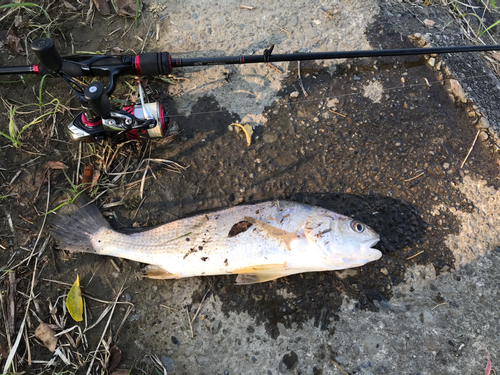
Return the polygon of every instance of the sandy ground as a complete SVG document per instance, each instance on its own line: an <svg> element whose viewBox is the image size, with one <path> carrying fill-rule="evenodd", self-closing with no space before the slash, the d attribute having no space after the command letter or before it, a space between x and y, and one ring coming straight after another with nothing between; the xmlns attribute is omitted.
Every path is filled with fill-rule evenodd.
<svg viewBox="0 0 500 375"><path fill-rule="evenodd" d="M439 56L433 64L421 57L302 63L301 71L307 98L299 86L297 63L179 69L173 72L180 82L169 86L153 81L182 132L179 138L168 145L156 144L151 156L173 160L189 167L181 176L153 167L159 179L146 182L144 204L102 210L122 226L147 225L169 221L194 212L267 199L292 199L320 205L362 220L381 234L382 260L355 270L294 276L262 285L237 287L229 276L160 281L138 279L139 264L84 254L68 255L48 247L37 287L41 318L50 320L46 304L65 291L44 279L72 283L77 272L87 292L110 301L123 284L129 287L119 301L135 304L128 317L125 305L119 306L110 326L115 333L124 317L126 322L115 341L124 354L119 367L137 373L156 373L151 355L156 355L169 374L483 374L488 351L495 369L500 348L497 281L500 275L498 164L498 81L481 55ZM290 2L264 1L250 4L255 10L240 9L237 1L185 2L146 1L137 36L151 35L144 46L147 51L168 50L174 56L211 56L260 53L274 43L276 53L412 47L407 35L421 32L434 46L465 42L458 24L444 8L371 1ZM1 202L5 213L21 213L36 224L13 240L4 215L1 234L4 262L22 246L31 246L43 220L30 208L34 192L31 173L46 160L64 160L74 171L78 144L53 141L54 154L43 148L44 156L17 178L21 199ZM70 35L77 48L84 50L110 48L118 43L95 25L107 22L96 14L93 28L78 23ZM16 170L10 165L24 165L30 156L12 151L6 142L0 144L8 159L0 160L1 186L7 193ZM227 127L234 121L252 125L255 132L251 147ZM442 78L460 81L465 97L450 96ZM129 42L136 52L144 45L129 34L117 44ZM98 342L103 323L89 333L90 347ZM66 182L62 173L54 172L52 191ZM52 354L39 344L35 351L41 360L49 360ZM60 47L68 54L71 45L55 34ZM479 130L479 135L464 167L460 168ZM120 196L115 192L104 197L100 204ZM103 306L90 305L95 319ZM121 21L115 19L105 30L114 30ZM437 22L432 29L422 22L427 18ZM43 211L46 202L40 198L34 205ZM27 225L15 215L11 215L17 225ZM192 326L186 320L199 310ZM61 140L65 141L62 124L58 127ZM126 200L138 199L136 190ZM48 90L63 90L55 84ZM2 87L1 96L11 95ZM36 328L34 318L28 332ZM58 358L55 366L65 367Z"/></svg>

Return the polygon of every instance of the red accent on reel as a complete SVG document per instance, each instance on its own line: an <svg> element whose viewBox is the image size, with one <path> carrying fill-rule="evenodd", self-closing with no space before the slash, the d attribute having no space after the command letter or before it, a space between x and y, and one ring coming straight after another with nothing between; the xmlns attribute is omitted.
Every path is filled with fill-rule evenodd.
<svg viewBox="0 0 500 375"><path fill-rule="evenodd" d="M128 106L124 106L122 109L128 113L134 115L135 110L134 109L134 105L130 105Z"/></svg>
<svg viewBox="0 0 500 375"><path fill-rule="evenodd" d="M39 74L39 69L38 65L33 65L33 71L35 74Z"/></svg>
<svg viewBox="0 0 500 375"><path fill-rule="evenodd" d="M99 120L95 122L91 122L87 120L84 114L82 112L81 119L82 121L85 126L90 127L94 127L100 125L102 123L102 119L99 119Z"/></svg>
<svg viewBox="0 0 500 375"><path fill-rule="evenodd" d="M162 132L164 136L167 132L165 124L164 113L161 103L158 103L158 109L160 116L160 124L162 128Z"/></svg>
<svg viewBox="0 0 500 375"><path fill-rule="evenodd" d="M129 131L126 133L128 141L129 140L137 140L139 139L139 135L137 129L132 129L134 130Z"/></svg>

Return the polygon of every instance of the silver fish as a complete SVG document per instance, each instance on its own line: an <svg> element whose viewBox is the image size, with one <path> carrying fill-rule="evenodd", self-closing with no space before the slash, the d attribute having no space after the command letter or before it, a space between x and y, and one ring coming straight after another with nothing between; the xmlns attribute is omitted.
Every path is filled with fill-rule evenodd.
<svg viewBox="0 0 500 375"><path fill-rule="evenodd" d="M269 201L250 205L242 205L205 214L200 214L175 221L133 234L122 233L111 228L95 205L86 205L72 213L58 216L52 224L52 234L61 248L73 251L86 252L123 258L149 264L145 269L145 276L158 279L173 279L196 276L237 274L236 284L249 284L263 282L298 273L336 270L357 267L378 259L383 255L379 250L372 248L379 240L379 235L363 223L322 208L288 201Z"/></svg>

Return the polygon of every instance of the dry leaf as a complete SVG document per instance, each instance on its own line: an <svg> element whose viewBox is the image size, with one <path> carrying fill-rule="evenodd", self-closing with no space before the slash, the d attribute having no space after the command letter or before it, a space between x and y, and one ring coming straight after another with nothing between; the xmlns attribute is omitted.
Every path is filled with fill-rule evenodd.
<svg viewBox="0 0 500 375"><path fill-rule="evenodd" d="M92 182L90 188L88 189L90 193L97 184L100 177L100 169L94 169L92 175Z"/></svg>
<svg viewBox="0 0 500 375"><path fill-rule="evenodd" d="M251 145L251 140L253 133L253 129L250 125L246 124L247 125L243 125L236 123L232 123L231 126L237 126L237 129L241 129L244 133L246 137L248 147L249 146Z"/></svg>
<svg viewBox="0 0 500 375"><path fill-rule="evenodd" d="M12 50L19 54L24 54L24 50L21 46L21 40L11 31L13 30L3 30L1 31L0 32L0 40Z"/></svg>
<svg viewBox="0 0 500 375"><path fill-rule="evenodd" d="M433 27L435 25L435 21L429 19L425 19L423 22L426 26L431 27Z"/></svg>
<svg viewBox="0 0 500 375"><path fill-rule="evenodd" d="M59 161L49 161L44 164L44 168L47 169L64 170L68 169L68 166L67 166L63 163Z"/></svg>
<svg viewBox="0 0 500 375"><path fill-rule="evenodd" d="M114 0L113 2L116 11L119 16L127 17L131 17L135 18L136 16L137 10L136 12L137 6L137 0ZM142 4L140 2L139 4L139 8L138 12L140 13L141 8Z"/></svg>
<svg viewBox="0 0 500 375"><path fill-rule="evenodd" d="M124 49L120 47L117 46L110 49L115 53L120 53L124 51Z"/></svg>
<svg viewBox="0 0 500 375"><path fill-rule="evenodd" d="M110 357L108 363L108 372L110 372L114 370L119 364L122 358L122 351L117 347L119 346L114 345L110 350Z"/></svg>
<svg viewBox="0 0 500 375"><path fill-rule="evenodd" d="M83 300L81 294L80 284L79 280L79 276L78 274L76 280L69 292L66 299L66 306L71 316L74 320L78 322L83 320Z"/></svg>
<svg viewBox="0 0 500 375"><path fill-rule="evenodd" d="M83 189L87 190L89 193L92 189L93 173L94 168L92 164L90 164L85 167L82 178L82 183Z"/></svg>
<svg viewBox="0 0 500 375"><path fill-rule="evenodd" d="M497 53L493 53L491 56L498 61L500 61L500 52L495 52Z"/></svg>
<svg viewBox="0 0 500 375"><path fill-rule="evenodd" d="M41 323L36 329L35 331L35 335L38 339L42 341L45 346L52 352L54 352L56 348L58 339L55 336L55 332L49 325L45 323Z"/></svg>
<svg viewBox="0 0 500 375"><path fill-rule="evenodd" d="M77 8L72 5L72 4L67 1L63 1L63 5L68 9L73 11L77 11Z"/></svg>
<svg viewBox="0 0 500 375"><path fill-rule="evenodd" d="M111 14L111 10L109 4L107 0L93 0L96 7L100 14L101 13L103 15L108 16Z"/></svg>

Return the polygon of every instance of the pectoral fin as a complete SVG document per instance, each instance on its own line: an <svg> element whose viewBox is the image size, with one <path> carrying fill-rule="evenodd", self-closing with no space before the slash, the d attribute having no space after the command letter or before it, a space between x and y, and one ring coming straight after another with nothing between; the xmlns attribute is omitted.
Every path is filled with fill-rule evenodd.
<svg viewBox="0 0 500 375"><path fill-rule="evenodd" d="M291 242L299 238L296 234L289 232L279 228L277 228L261 220L250 217L245 217L244 220L253 224L258 228L263 231L269 236L279 241L285 245L290 252L291 249Z"/></svg>
<svg viewBox="0 0 500 375"><path fill-rule="evenodd" d="M232 271L232 273L238 274L236 281L236 285L245 285L265 282L277 279L288 275L289 271L287 272L286 262L279 264L256 265L254 266L246 267Z"/></svg>
<svg viewBox="0 0 500 375"><path fill-rule="evenodd" d="M161 267L153 265L147 265L143 270L143 276L148 278L157 279L177 279L179 278L178 274L173 274Z"/></svg>

